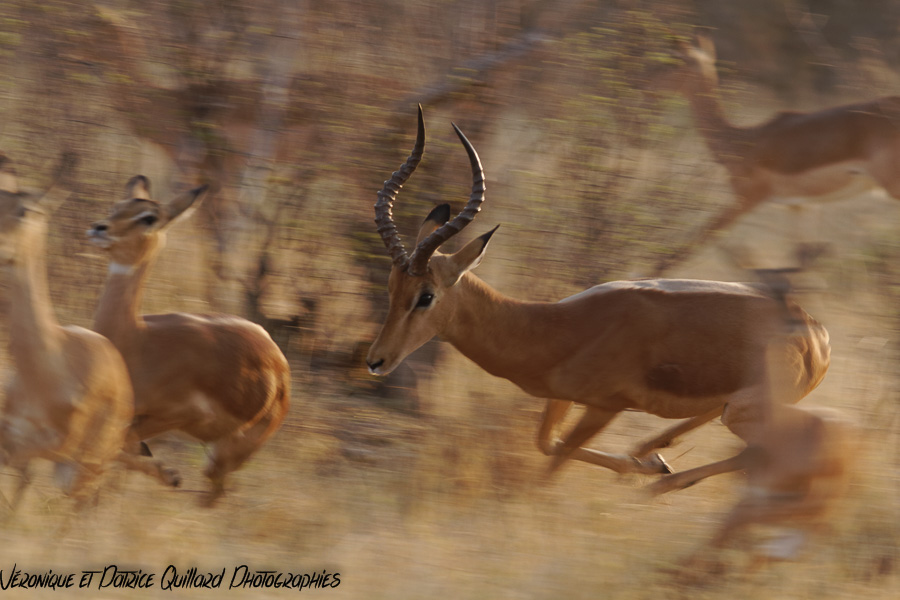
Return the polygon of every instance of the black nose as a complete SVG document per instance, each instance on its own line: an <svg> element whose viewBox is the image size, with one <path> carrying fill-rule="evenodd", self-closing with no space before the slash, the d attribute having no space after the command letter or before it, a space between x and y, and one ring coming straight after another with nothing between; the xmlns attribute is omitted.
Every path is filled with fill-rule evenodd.
<svg viewBox="0 0 900 600"><path fill-rule="evenodd" d="M373 362L366 361L367 365L368 365L369 369L373 371L384 364L384 360L380 359L379 361Z"/></svg>

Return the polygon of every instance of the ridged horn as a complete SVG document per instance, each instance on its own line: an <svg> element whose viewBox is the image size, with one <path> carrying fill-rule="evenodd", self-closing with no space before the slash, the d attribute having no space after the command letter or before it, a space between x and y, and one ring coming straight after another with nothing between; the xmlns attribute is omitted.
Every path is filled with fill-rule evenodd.
<svg viewBox="0 0 900 600"><path fill-rule="evenodd" d="M452 124L455 131L464 146L469 157L473 176L472 190L469 201L461 212L452 220L438 228L419 243L410 258L409 274L416 276L425 274L429 260L435 251L444 243L468 225L475 217L480 210L485 197L485 181L482 165L475 149L456 125Z"/></svg>
<svg viewBox="0 0 900 600"><path fill-rule="evenodd" d="M408 264L409 260L392 217L392 205L399 191L415 170L421 160L424 151L425 135L423 112L421 105L418 105L418 125L417 138L413 151L399 170L394 172L389 180L385 181L383 189L376 194L378 198L374 206L377 229L390 255L393 265L402 268Z"/></svg>

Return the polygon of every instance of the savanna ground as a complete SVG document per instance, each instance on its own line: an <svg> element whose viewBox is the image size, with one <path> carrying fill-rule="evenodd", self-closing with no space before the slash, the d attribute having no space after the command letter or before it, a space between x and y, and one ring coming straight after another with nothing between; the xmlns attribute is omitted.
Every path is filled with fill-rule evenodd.
<svg viewBox="0 0 900 600"><path fill-rule="evenodd" d="M485 373L439 342L432 342L403 377L386 386L365 374L359 349L373 338L385 306L388 259L370 221L375 192L412 147L416 101L424 101L429 137L425 160L398 200L395 215L407 239L436 200L463 201L471 176L448 121L457 121L479 150L488 176L488 200L471 230L480 233L502 222L478 274L502 292L549 301L602 281L642 275L732 197L724 175L698 138L684 100L653 88L654 72L669 65L666 36L705 26L719 45L725 110L736 123L754 123L783 108L810 109L897 92L898 10L889 2L831 3L817 8L832 17L814 31L833 53L825 59L780 1L744 8L716 2L274 2L228 2L0 3L0 147L17 161L24 182L44 187L60 150L75 150L81 157L78 192L54 215L50 236L51 287L60 321L88 326L105 273L105 261L83 238L88 224L104 215L131 174L150 175L160 199L187 180L226 176L220 199L175 228L145 293L145 312L229 310L260 320L306 315L286 348L294 375L293 408L282 430L231 482L230 494L211 510L198 507L204 449L173 436L150 443L156 454L183 472L183 489L170 491L139 475L114 471L95 508L75 517L42 470L19 513L0 528L0 570L77 572L111 565L161 574L168 565L216 572L245 564L257 570L340 573L340 587L301 593L333 598L895 598L900 592L900 415L897 365L900 203L873 196L828 205L805 216L808 236L830 242L830 251L798 279L800 301L832 332L833 364L824 382L804 403L840 408L863 428L865 439L850 494L829 531L798 561L744 571L746 543L726 553L726 572L692 584L675 581L682 560L707 540L740 489L740 476L720 477L653 501L641 492L651 477L623 477L583 464L570 464L548 484L540 481L545 462L533 442L542 402ZM215 110L239 99L210 86L205 108L184 119L173 90L215 78L273 84L272 72L295 75L281 127L267 131L286 151L250 144L261 155L240 154L228 127L265 130L260 122ZM722 248L737 248L763 266L784 266L790 208L765 205L668 276L741 280ZM663 453L678 471L732 454L739 442L716 422ZM76 597L281 597L295 590L159 590L75 590ZM592 443L603 449L624 449L669 424L662 420L629 412ZM242 170L250 158L267 164L262 202ZM109 47L110 21L126 28L134 43ZM60 597L67 592L1 591L8 598ZM238 234L219 225L235 215L251 224ZM224 170L205 169L196 153L222 159ZM156 120L154 110L174 101L171 121ZM216 239L235 252L216 258ZM0 488L10 490L13 473L3 472ZM254 268L263 253L269 260L265 274Z"/></svg>

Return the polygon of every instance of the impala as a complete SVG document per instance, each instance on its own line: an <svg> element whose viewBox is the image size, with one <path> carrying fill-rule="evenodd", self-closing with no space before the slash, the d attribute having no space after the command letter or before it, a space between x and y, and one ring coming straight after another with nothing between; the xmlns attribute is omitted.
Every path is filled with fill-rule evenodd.
<svg viewBox="0 0 900 600"><path fill-rule="evenodd" d="M211 504L223 494L225 477L243 464L279 428L289 408L290 372L286 358L262 327L236 316L175 313L143 316L138 313L144 284L165 240L165 232L205 191L205 186L184 193L164 205L150 198L150 181L138 175L127 183L126 199L116 204L107 219L94 223L88 234L92 242L110 253L108 277L95 314L94 329L108 337L123 355L135 389L135 416L132 429L136 438L146 440L169 430L180 430L213 447L205 474L213 484L204 502Z"/></svg>
<svg viewBox="0 0 900 600"><path fill-rule="evenodd" d="M133 415L133 393L127 370L119 353L107 339L94 332L75 326L61 327L54 316L49 296L45 264L45 241L49 215L56 204L67 196L62 186L56 185L38 199L19 191L13 166L5 156L0 156L0 262L7 284L9 304L9 348L15 372L6 389L6 398L0 423L0 465L11 465L22 474L9 508L18 506L29 481L29 462L36 457L55 462L55 482L81 505L93 495L107 466L114 460L157 477L169 485L178 485L178 474L148 458L137 456L136 439L130 446L135 453L124 452L128 430ZM72 167L64 165L61 173Z"/></svg>
<svg viewBox="0 0 900 600"><path fill-rule="evenodd" d="M900 199L900 97L889 97L812 112L781 112L766 123L750 127L738 127L729 122L718 98L718 82L715 64L715 48L710 38L698 37L698 45L679 43L677 49L678 68L664 77L663 87L679 89L689 100L696 125L714 159L726 168L736 201L706 224L684 249L659 263L656 273L660 274L684 258L686 254L763 202L773 200L794 204L851 198L869 190L881 189L895 199Z"/></svg>
<svg viewBox="0 0 900 600"><path fill-rule="evenodd" d="M544 454L552 455L550 473L571 457L623 472L666 473L669 469L660 457L640 458L678 435L723 413L722 421L748 443L759 436L765 393L765 355L770 336L777 332L783 308L767 294L766 287L733 283L683 280L616 281L600 285L555 303L524 302L501 295L470 272L481 260L495 229L471 241L453 254L440 254L439 247L473 220L484 199L484 175L477 153L459 129L454 127L470 158L474 181L470 198L462 212L451 221L449 205L438 206L427 217L418 234L415 250L408 256L390 214L396 194L418 165L424 150L425 130L420 106L417 140L413 152L401 168L386 182L375 205L376 224L393 262L388 284L390 306L382 328L366 359L371 373L385 375L395 368L408 354L438 334L489 373L506 378L530 394L548 400L537 442ZM789 366L794 380L785 401L796 402L820 384L829 364L830 349L826 329L795 304L788 305L793 318L801 324L801 331L779 347L784 363ZM647 443L630 456L604 453L581 447L623 410L634 409L669 418L691 419ZM654 491L661 492L689 485L702 477L739 468L728 460L663 478ZM574 401L586 406L583 416L562 441L553 439L554 428Z"/></svg>

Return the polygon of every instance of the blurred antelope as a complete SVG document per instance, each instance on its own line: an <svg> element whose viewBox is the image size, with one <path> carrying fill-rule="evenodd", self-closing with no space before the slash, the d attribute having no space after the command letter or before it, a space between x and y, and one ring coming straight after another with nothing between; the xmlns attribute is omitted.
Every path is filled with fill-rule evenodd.
<svg viewBox="0 0 900 600"><path fill-rule="evenodd" d="M391 217L392 202L421 159L424 149L425 129L420 106L417 141L408 161L386 183L375 204L376 222L393 263L388 285L390 305L386 320L366 359L372 374L390 373L408 354L438 334L489 373L510 380L531 395L548 399L538 437L539 448L551 457L550 473L571 457L622 472L661 473L670 472L661 457L641 458L653 449L664 446L676 436L718 416L728 404L722 420L736 435L749 442L759 437L765 388L766 352L771 337L779 332L782 307L760 286L718 282L682 280L619 281L600 285L555 303L524 302L500 295L470 272L479 264L495 229L470 242L453 254L441 254L437 249L474 219L484 199L484 178L480 160L465 136L453 125L471 160L473 189L465 209L451 222L448 204L436 207L421 226L412 255L407 255ZM793 379L784 401L796 402L819 384L829 366L830 349L825 328L793 303L787 309L800 324L800 333L777 348ZM628 457L580 448L619 413L630 408L665 417L690 419L646 443ZM704 477L740 467L731 459L661 479L653 490L659 493L679 488ZM553 440L554 428L574 401L587 406L582 418L562 441Z"/></svg>
<svg viewBox="0 0 900 600"><path fill-rule="evenodd" d="M290 372L285 357L263 328L237 316L180 314L138 315L144 283L165 241L165 231L206 191L203 185L162 204L150 198L150 181L139 175L127 182L126 199L116 204L107 218L94 224L88 232L91 241L110 254L108 278L95 315L94 329L108 337L122 353L134 384L136 409L132 430L137 439L146 440L169 430L180 430L214 447L205 473L213 485L204 502L211 504L224 493L224 478L245 462L278 429L289 408Z"/></svg>
<svg viewBox="0 0 900 600"><path fill-rule="evenodd" d="M688 253L765 201L775 200L794 205L806 202L823 202L854 197L870 190L882 189L893 198L900 199L900 97L889 97L807 113L782 111L766 123L750 127L733 126L727 119L718 97L715 48L710 38L700 36L696 45L679 42L676 51L680 67L662 77L661 87L678 89L686 96L691 105L696 127L703 137L714 160L726 168L736 201L703 226L688 245L659 264L655 273L660 274L686 257Z"/></svg>
<svg viewBox="0 0 900 600"><path fill-rule="evenodd" d="M772 403L768 406L761 435L735 458L747 472L746 486L742 496L727 516L710 542L710 549L702 549L689 560L689 565L697 567L707 559L703 556L711 551L716 562L722 550L743 529L753 525L762 525L780 528L780 533L754 552L759 559L794 559L812 534L827 527L829 518L847 490L851 462L855 459L855 450L859 441L857 429L836 411L820 408L791 406L777 401L785 391L790 394L792 373L779 360L778 344L797 334L793 320L786 312L781 337L775 335L770 343L768 374ZM776 297L784 298L781 292L775 292Z"/></svg>
<svg viewBox="0 0 900 600"><path fill-rule="evenodd" d="M0 463L14 466L22 475L9 508L18 506L29 481L29 464L32 458L44 458L55 462L55 481L80 507L95 492L105 469L115 458L130 467L155 476L169 485L178 485L178 474L161 466L158 462L123 451L133 412L133 393L127 370L119 353L107 339L98 334L80 327L59 325L51 307L45 269L45 242L49 213L69 194L59 184L37 199L19 190L13 165L5 156L0 156L0 264L6 277L9 302L9 347L16 373L6 387L6 399L0 424ZM63 164L61 174L71 169L71 164ZM132 439L131 449L137 451L137 441Z"/></svg>

